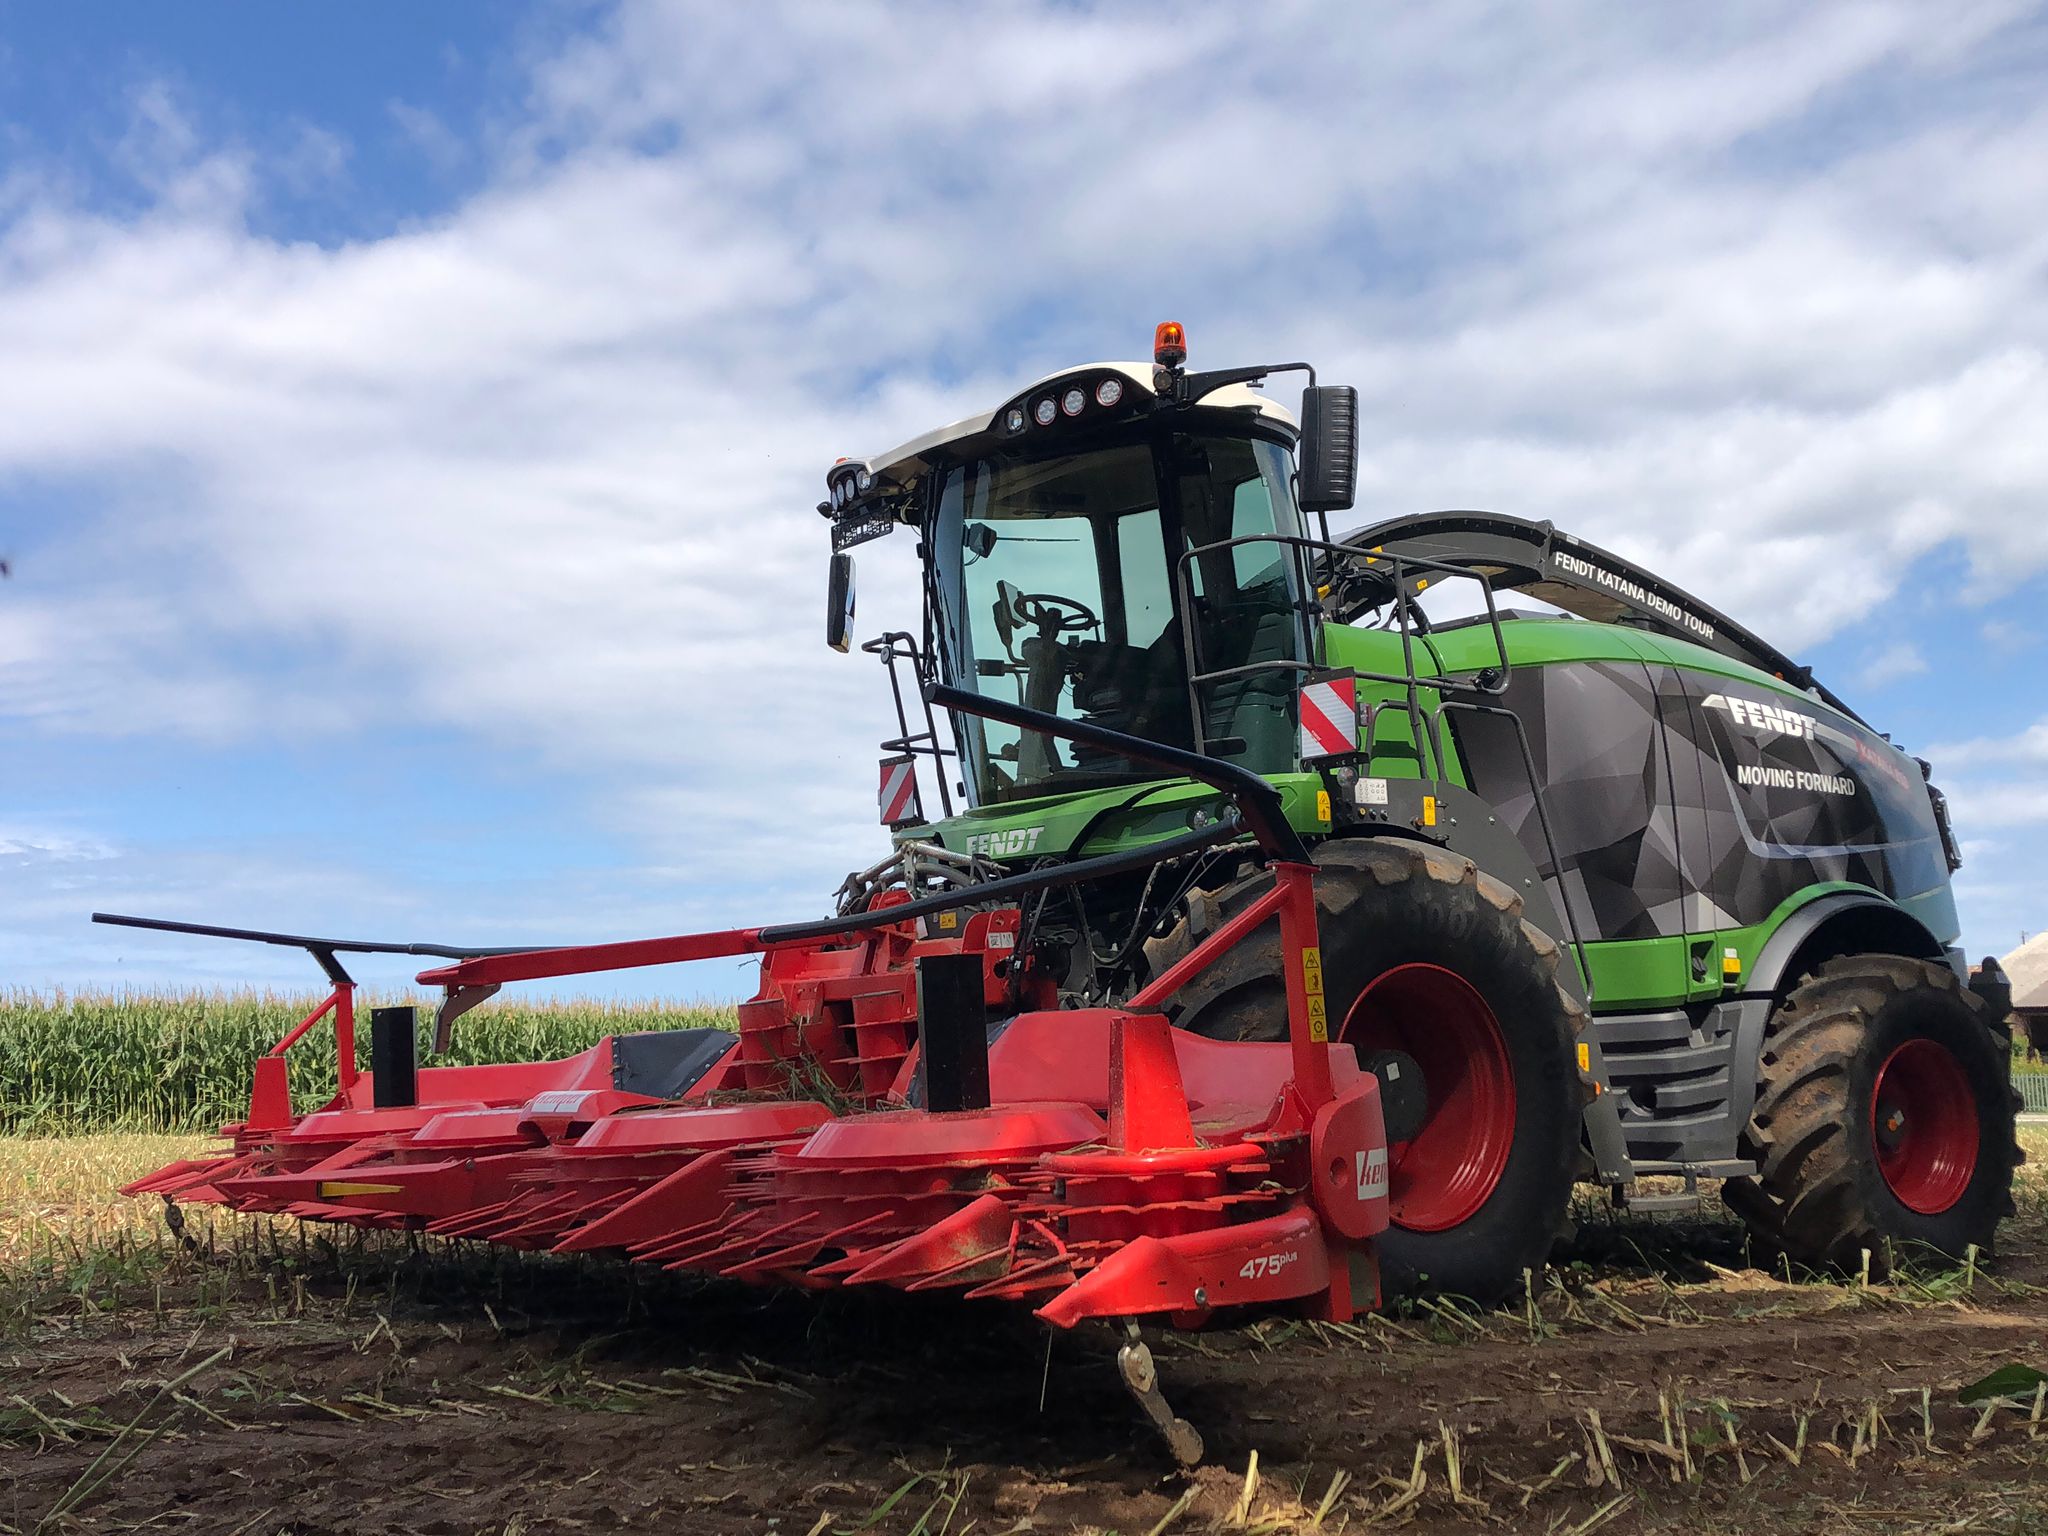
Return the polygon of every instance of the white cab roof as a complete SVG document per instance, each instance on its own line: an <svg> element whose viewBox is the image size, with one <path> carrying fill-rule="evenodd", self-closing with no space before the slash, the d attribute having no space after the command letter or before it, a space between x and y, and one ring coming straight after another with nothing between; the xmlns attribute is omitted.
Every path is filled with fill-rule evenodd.
<svg viewBox="0 0 2048 1536"><path fill-rule="evenodd" d="M1114 360L1068 368L1038 379L987 413L973 415L917 437L867 461L874 476L904 483L917 476L947 445L994 431L1001 412L1010 404L1073 377L1084 375L1098 378L1105 373L1115 373L1124 379L1128 389L1156 398L1151 364ZM1293 413L1250 385L1232 383L1202 397L1199 409L1254 409L1262 420L1282 428L1291 437L1299 435L1299 425Z"/></svg>

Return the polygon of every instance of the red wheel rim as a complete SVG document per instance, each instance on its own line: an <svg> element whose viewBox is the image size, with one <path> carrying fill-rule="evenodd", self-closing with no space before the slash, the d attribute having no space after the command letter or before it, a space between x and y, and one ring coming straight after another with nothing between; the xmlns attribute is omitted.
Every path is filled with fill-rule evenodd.
<svg viewBox="0 0 2048 1536"><path fill-rule="evenodd" d="M1933 1039L1918 1036L1895 1049L1879 1069L1871 1103L1871 1133L1879 1169L1892 1194L1906 1207L1920 1214L1937 1214L1951 1208L1967 1190L1976 1166L1980 1133L1974 1097L1962 1065L1948 1048Z"/></svg>
<svg viewBox="0 0 2048 1536"><path fill-rule="evenodd" d="M1491 1008L1470 983L1454 972L1432 964L1414 963L1391 968L1366 986L1345 1019L1339 1038L1366 1053L1397 1049L1413 1059L1422 1072L1427 1104L1424 1121L1412 1139L1390 1146L1390 1215L1396 1226L1431 1233L1452 1228L1471 1218L1495 1191L1505 1169L1514 1139L1516 1096L1506 1039Z"/></svg>

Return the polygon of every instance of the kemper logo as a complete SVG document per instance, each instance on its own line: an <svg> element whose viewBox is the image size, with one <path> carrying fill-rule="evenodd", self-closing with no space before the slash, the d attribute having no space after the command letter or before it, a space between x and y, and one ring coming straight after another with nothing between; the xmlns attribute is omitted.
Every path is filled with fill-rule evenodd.
<svg viewBox="0 0 2048 1536"><path fill-rule="evenodd" d="M1034 852L1043 833L1044 827L1024 827L967 836L965 851L970 856L1011 857Z"/></svg>
<svg viewBox="0 0 2048 1536"><path fill-rule="evenodd" d="M1388 1155L1384 1148L1359 1150L1355 1154L1357 1194L1359 1199L1366 1200L1385 1197L1389 1190Z"/></svg>
<svg viewBox="0 0 2048 1536"><path fill-rule="evenodd" d="M1756 734L1782 735L1810 741L1815 739L1817 721L1814 717L1790 708L1741 697L1716 693L1703 700L1702 707L1722 710L1732 722Z"/></svg>
<svg viewBox="0 0 2048 1536"><path fill-rule="evenodd" d="M1658 613L1707 640L1716 639L1716 632L1708 621L1639 582L1562 550L1552 550L1551 561L1559 570L1615 592L1635 603Z"/></svg>

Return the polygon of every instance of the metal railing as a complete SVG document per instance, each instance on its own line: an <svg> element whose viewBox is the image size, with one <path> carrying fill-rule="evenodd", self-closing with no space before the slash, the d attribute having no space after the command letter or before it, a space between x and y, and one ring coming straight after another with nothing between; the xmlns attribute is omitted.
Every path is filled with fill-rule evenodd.
<svg viewBox="0 0 2048 1536"><path fill-rule="evenodd" d="M927 655L919 649L915 637L904 631L891 631L860 645L863 653L879 656L887 670L899 727L899 736L882 741L880 750L913 758L929 757L933 763L943 817L951 818L953 812L946 758L958 756L957 752L942 745L931 701L921 698L925 729L913 731L896 664L900 660L909 661L921 695L928 678Z"/></svg>
<svg viewBox="0 0 2048 1536"><path fill-rule="evenodd" d="M1422 690L1492 697L1504 693L1512 669L1491 584L1481 572L1419 556L1393 554L1369 557L1386 562L1396 627L1402 644L1402 673L1350 669L1357 678L1400 688L1419 764L1434 768L1431 778L1447 778L1438 721L1421 703ZM1303 675L1320 669L1311 660L1273 659L1204 671L1200 625L1193 621L1197 596L1190 575L1195 560L1255 544L1274 544L1287 548L1294 558L1297 589L1306 591L1314 573L1305 555L1312 551L1335 558L1357 557L1359 550L1330 541L1280 533L1259 533L1188 548L1176 560L1175 577L1196 750L1207 753L1210 739L1204 690L1217 683L1264 673ZM1432 673L1425 679L1416 664L1415 638L1427 630L1416 625L1417 608L1409 590L1411 576L1472 581L1482 592L1498 663L1469 680ZM1306 598L1294 605L1299 616L1320 612ZM1314 640L1302 624L1304 639Z"/></svg>
<svg viewBox="0 0 2048 1536"><path fill-rule="evenodd" d="M2013 1085L2020 1095L2022 1103L2022 1113L2048 1114L2048 1071L2032 1070L2015 1070L2012 1075Z"/></svg>

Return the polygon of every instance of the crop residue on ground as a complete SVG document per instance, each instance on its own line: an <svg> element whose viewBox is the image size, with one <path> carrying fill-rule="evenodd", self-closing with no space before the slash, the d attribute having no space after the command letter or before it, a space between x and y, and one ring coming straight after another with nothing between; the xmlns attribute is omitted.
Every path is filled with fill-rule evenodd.
<svg viewBox="0 0 2048 1536"><path fill-rule="evenodd" d="M113 1199L114 1183L197 1144L143 1136L0 1140L0 1530L155 1529L529 1533L599 1529L909 1533L1471 1530L1731 1533L2038 1530L2048 1499L2048 1426L2039 1397L1962 1402L1959 1390L2004 1365L2048 1365L2041 1317L2048 1298L2048 1135L2030 1131L2020 1204L1999 1260L1978 1270L1915 1270L1888 1284L1816 1283L1743 1269L1740 1235L1726 1223L1585 1219L1578 1241L1517 1305L1486 1313L1444 1301L1338 1328L1286 1320L1163 1338L1157 1347L1168 1392L1209 1437L1212 1461L1190 1478L1173 1472L1114 1383L1106 1334L1048 1335L1021 1313L858 1292L815 1298L581 1262L196 1212L174 1239L151 1204Z"/></svg>

